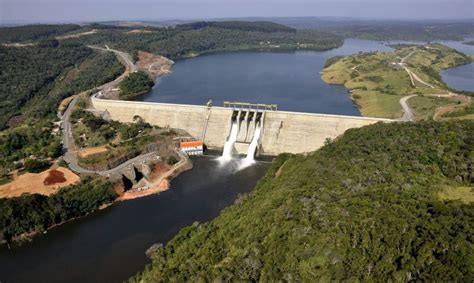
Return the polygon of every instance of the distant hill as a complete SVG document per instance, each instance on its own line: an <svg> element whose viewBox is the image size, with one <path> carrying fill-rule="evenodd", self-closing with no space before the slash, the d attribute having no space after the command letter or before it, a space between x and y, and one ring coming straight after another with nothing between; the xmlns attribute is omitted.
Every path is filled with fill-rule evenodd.
<svg viewBox="0 0 474 283"><path fill-rule="evenodd" d="M474 146L474 121L435 123L436 122L379 124L347 131L341 138L306 156L281 155L273 163L272 167L253 192L238 199L233 206L226 209L213 221L203 224L198 223L183 229L165 246L155 246L152 263L131 282L271 282L282 281L305 282L363 282L367 281L380 282L432 281L441 282L472 282L474 278L474 177L472 169Z"/></svg>
<svg viewBox="0 0 474 283"><path fill-rule="evenodd" d="M81 26L74 24L61 25L27 25L11 27L0 27L0 43L6 43L17 42L30 41L42 39L67 33L81 28Z"/></svg>
<svg viewBox="0 0 474 283"><path fill-rule="evenodd" d="M186 29L200 29L208 27L213 27L225 29L252 32L264 32L268 33L277 32L286 32L295 33L296 29L290 27L275 23L266 21L256 21L252 22L242 21L235 21L209 22L204 21L200 22L197 22L185 24L181 24L176 26L177 28Z"/></svg>

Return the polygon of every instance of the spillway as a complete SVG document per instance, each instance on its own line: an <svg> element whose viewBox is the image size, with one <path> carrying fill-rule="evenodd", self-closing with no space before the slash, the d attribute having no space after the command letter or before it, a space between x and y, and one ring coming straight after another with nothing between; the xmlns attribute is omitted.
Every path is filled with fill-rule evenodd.
<svg viewBox="0 0 474 283"><path fill-rule="evenodd" d="M227 140L224 145L223 153L221 159L227 161L232 159L232 154L235 142L236 142L238 133L239 131L239 122L236 120L232 122L232 124L230 134Z"/></svg>
<svg viewBox="0 0 474 283"><path fill-rule="evenodd" d="M248 149L247 155L240 166L240 170L251 165L256 162L254 158L259 142L261 131L261 125L259 121L256 126L254 135Z"/></svg>

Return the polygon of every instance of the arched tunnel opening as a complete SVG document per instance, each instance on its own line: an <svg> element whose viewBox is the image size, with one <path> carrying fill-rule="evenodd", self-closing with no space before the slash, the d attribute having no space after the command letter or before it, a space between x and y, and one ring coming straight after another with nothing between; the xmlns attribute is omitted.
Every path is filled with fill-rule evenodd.
<svg viewBox="0 0 474 283"><path fill-rule="evenodd" d="M241 121L243 121L245 118L247 112L245 111L241 111L241 113L239 119Z"/></svg>
<svg viewBox="0 0 474 283"><path fill-rule="evenodd" d="M130 190L133 186L133 182L126 177L126 176L122 174L122 181L124 185L124 190L126 191Z"/></svg>
<svg viewBox="0 0 474 283"><path fill-rule="evenodd" d="M260 121L262 116L262 112L258 112L256 116L256 122L259 122Z"/></svg>
<svg viewBox="0 0 474 283"><path fill-rule="evenodd" d="M237 118L239 111L235 110L234 109L232 116L232 121L235 121Z"/></svg>
<svg viewBox="0 0 474 283"><path fill-rule="evenodd" d="M133 167L135 174L136 178L135 179L136 182L138 182L142 179L143 179L144 176L143 173L141 173L135 166Z"/></svg>
<svg viewBox="0 0 474 283"><path fill-rule="evenodd" d="M246 120L251 121L252 121L252 120L254 116L255 112L249 112L248 119Z"/></svg>

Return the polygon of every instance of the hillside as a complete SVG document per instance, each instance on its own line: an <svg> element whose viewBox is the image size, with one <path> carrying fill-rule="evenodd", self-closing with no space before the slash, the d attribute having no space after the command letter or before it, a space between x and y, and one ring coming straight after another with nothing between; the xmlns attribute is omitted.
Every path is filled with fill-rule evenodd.
<svg viewBox="0 0 474 283"><path fill-rule="evenodd" d="M338 47L343 44L343 38L330 33L315 31L299 31L277 24L266 22L248 22L231 21L227 22L201 22L179 25L174 28L166 28L148 27L138 29L134 27L129 28L97 25L90 26L100 31L94 34L67 40L65 42L80 44L106 44L111 47L132 53L136 60L138 49L163 56L173 60L197 56L205 53L250 50L295 50L299 49L310 50L326 50Z"/></svg>
<svg viewBox="0 0 474 283"><path fill-rule="evenodd" d="M260 181L253 192L240 198L212 222L201 224L197 223L184 229L163 247L158 247L153 256L153 263L130 281L137 282L257 281L270 282L281 280L311 282L326 281L411 281L472 282L474 278L474 216L472 163L474 159L474 121L436 123L430 122L397 124L379 124L347 131L343 137L306 156L281 155L274 162L266 177Z"/></svg>
<svg viewBox="0 0 474 283"><path fill-rule="evenodd" d="M446 46L439 44L433 44L424 46L410 45L395 45L396 50L392 52L374 52L357 54L349 56L329 59L321 74L322 79L326 82L332 84L342 84L351 91L353 99L360 109L362 115L375 117L398 118L402 117L402 110L399 101L403 96L412 95L424 95L425 97L412 98L409 102L415 101L413 106L420 105L415 111L417 119L429 119L435 115L436 107L459 104L468 99L459 96L455 97L447 97L448 93L452 91L442 80L440 74L441 70L472 62L472 58Z"/></svg>

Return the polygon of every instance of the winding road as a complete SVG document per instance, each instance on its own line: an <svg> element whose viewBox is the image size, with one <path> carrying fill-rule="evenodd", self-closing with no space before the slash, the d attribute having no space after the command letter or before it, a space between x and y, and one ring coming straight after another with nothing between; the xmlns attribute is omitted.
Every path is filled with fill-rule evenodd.
<svg viewBox="0 0 474 283"><path fill-rule="evenodd" d="M121 164L113 169L102 171L95 171L84 168L78 165L77 155L74 152L75 146L71 128L70 117L79 97L83 94L93 91L108 90L118 85L128 74L137 70L137 68L133 62L131 56L124 52L112 49L110 49L106 44L106 48L103 48L95 46L87 46L94 49L113 52L126 66L126 70L123 74L113 81L105 84L97 88L91 89L76 95L74 99L69 104L63 115L61 117L63 145L64 157L65 162L66 162L71 170L80 174L98 174L104 176L109 176L115 174L121 174L122 171L128 167L143 162L151 160L156 160L158 156L157 152L152 152L140 155Z"/></svg>

